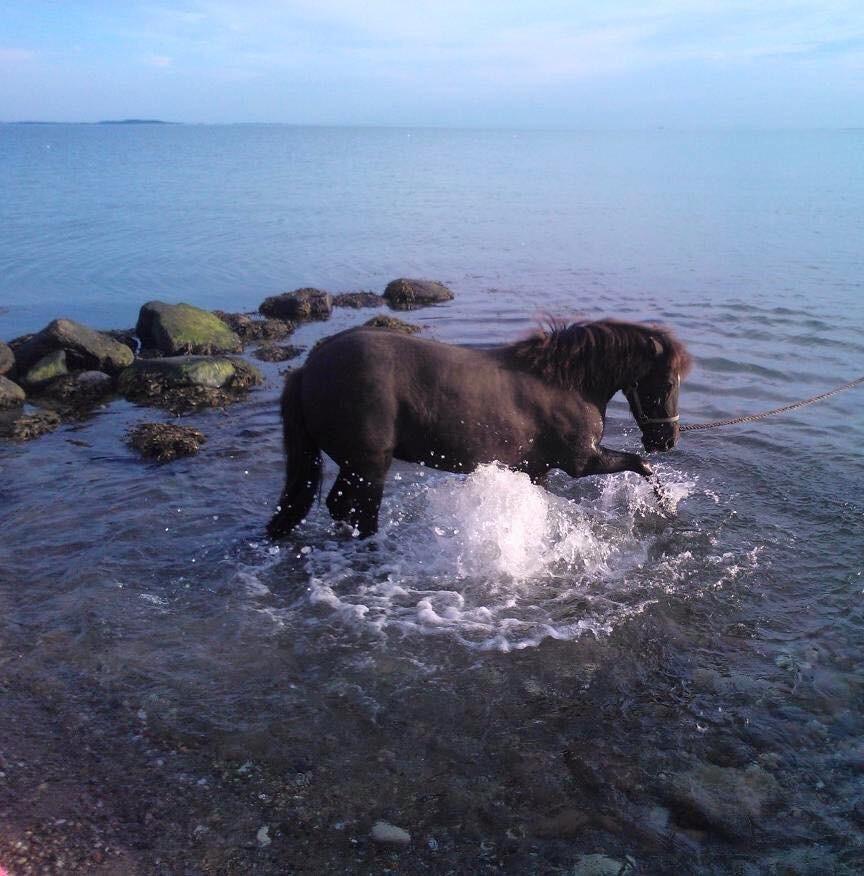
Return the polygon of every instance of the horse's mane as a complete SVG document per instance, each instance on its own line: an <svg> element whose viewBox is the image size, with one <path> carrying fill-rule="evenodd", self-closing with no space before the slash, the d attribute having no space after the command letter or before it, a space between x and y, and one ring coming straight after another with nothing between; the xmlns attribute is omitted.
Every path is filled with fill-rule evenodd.
<svg viewBox="0 0 864 876"><path fill-rule="evenodd" d="M690 354L669 329L661 326L640 324L608 319L568 323L551 318L545 327L533 336L516 342L507 348L516 364L532 372L546 381L570 389L580 390L615 385L621 386L657 357L656 341L662 348L662 353L670 369L683 376L689 371L692 361Z"/></svg>

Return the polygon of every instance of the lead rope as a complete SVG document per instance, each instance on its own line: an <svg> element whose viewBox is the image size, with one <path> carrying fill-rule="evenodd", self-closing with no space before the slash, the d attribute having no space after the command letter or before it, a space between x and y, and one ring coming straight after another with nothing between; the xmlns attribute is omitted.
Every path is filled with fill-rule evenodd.
<svg viewBox="0 0 864 876"><path fill-rule="evenodd" d="M840 393L864 383L864 375L835 388L803 400L780 407L759 413L721 420L695 424L684 424L679 427L680 431L694 431L707 430L730 425L757 421L775 415L807 406Z"/></svg>

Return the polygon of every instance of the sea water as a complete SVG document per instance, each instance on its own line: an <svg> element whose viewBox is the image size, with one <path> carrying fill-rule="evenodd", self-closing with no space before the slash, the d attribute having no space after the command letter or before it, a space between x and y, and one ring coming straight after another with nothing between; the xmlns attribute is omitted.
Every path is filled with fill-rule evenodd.
<svg viewBox="0 0 864 876"><path fill-rule="evenodd" d="M202 861L220 852L234 868L381 868L367 831L380 818L412 831L408 869L563 872L583 854L632 855L647 872L778 872L791 861L808 872L855 872L862 859L864 707L860 670L864 552L864 420L859 388L790 415L714 432L685 434L674 452L654 457L671 506L659 510L650 489L632 474L575 481L555 472L544 488L493 463L461 477L396 462L387 481L380 534L365 542L332 523L321 505L286 543L274 544L263 535L284 477L278 408L281 366L267 364L267 385L240 406L187 418L210 439L200 457L164 466L143 464L121 442L125 428L163 415L119 402L28 446L0 446L0 665L14 704L0 728L8 793L22 800L32 776L17 761L57 770L77 793L96 775L110 793L89 818L105 827L142 801L159 815L135 829L138 863ZM574 132L175 126L0 126L0 337L7 340L63 315L104 329L134 326L140 304L153 298L250 311L267 295L309 284L334 291L380 290L397 275L438 278L454 288L455 301L408 314L433 339L484 347L521 337L545 315L656 320L672 326L697 359L680 399L685 423L750 412L802 398L864 373L864 132ZM611 403L606 443L638 451L638 431L618 398ZM291 341L305 346L370 314L341 310L328 322L301 327ZM19 804L0 832L0 855L40 822ZM741 825L727 810L740 795L759 798ZM266 851L254 839L262 824L272 824ZM198 830L216 812L224 828Z"/></svg>

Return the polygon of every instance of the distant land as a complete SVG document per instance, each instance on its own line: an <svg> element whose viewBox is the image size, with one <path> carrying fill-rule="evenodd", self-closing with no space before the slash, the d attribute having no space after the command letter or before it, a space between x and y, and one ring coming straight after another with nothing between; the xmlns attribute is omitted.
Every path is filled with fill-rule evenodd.
<svg viewBox="0 0 864 876"><path fill-rule="evenodd" d="M103 120L96 122L67 122L26 120L6 122L0 122L0 124L29 125L64 125L68 124L83 125L169 125L178 123L155 119L143 119L129 118L131 119L113 120Z"/></svg>
<svg viewBox="0 0 864 876"><path fill-rule="evenodd" d="M129 118L131 119L115 120L106 120L100 121L96 124L107 125L130 125L153 124L173 124L162 120L152 119L143 119Z"/></svg>

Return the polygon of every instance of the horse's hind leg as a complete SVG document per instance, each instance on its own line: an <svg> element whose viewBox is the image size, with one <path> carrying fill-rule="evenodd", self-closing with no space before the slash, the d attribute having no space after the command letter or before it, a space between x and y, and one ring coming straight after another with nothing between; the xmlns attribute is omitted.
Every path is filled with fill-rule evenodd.
<svg viewBox="0 0 864 876"><path fill-rule="evenodd" d="M378 517L386 475L392 461L392 452L386 451L369 455L360 460L352 460L340 468L340 472L326 500L328 509L335 520L346 521L358 528L360 537L367 537L378 531Z"/></svg>
<svg viewBox="0 0 864 876"><path fill-rule="evenodd" d="M326 499L326 504L332 518L337 521L349 521L354 510L354 490L348 472L342 467Z"/></svg>

